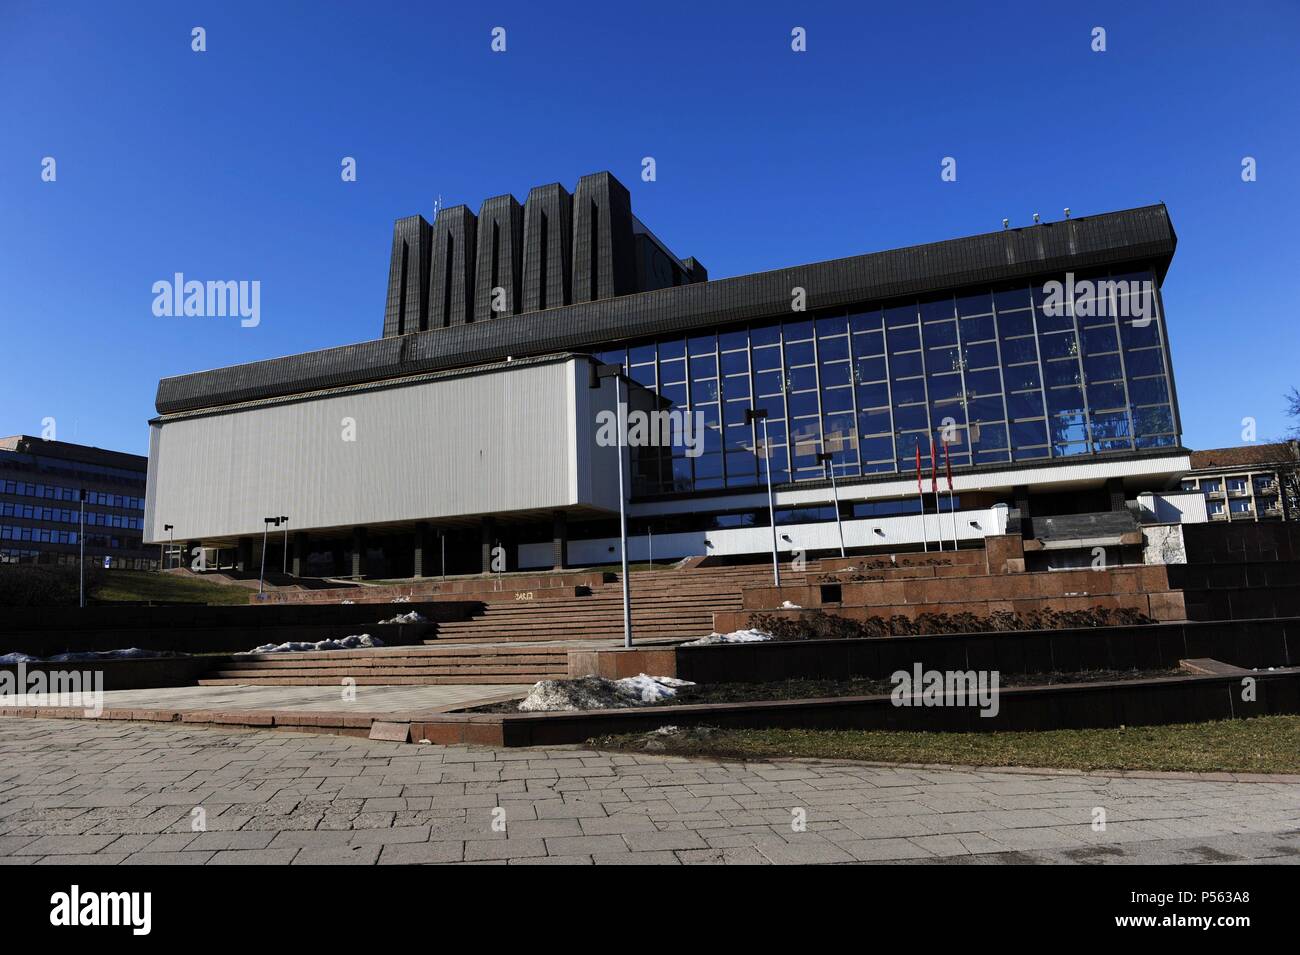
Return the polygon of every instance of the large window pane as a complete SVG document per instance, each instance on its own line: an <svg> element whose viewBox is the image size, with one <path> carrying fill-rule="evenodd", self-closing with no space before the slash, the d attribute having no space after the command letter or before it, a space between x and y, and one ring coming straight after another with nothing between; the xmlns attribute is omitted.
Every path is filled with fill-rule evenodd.
<svg viewBox="0 0 1300 955"><path fill-rule="evenodd" d="M1123 383L1119 382L1091 385L1087 389L1089 405L1094 411L1125 407L1126 400Z"/></svg>
<svg viewBox="0 0 1300 955"><path fill-rule="evenodd" d="M964 316L984 315L992 312L992 298L990 293L986 291L975 291L957 297L956 304L959 315Z"/></svg>
<svg viewBox="0 0 1300 955"><path fill-rule="evenodd" d="M1084 372L1088 382L1098 382L1116 380L1123 378L1123 369L1119 354L1095 356L1085 357L1083 361Z"/></svg>
<svg viewBox="0 0 1300 955"><path fill-rule="evenodd" d="M964 357L967 369L995 368L998 363L998 349L995 342L964 345Z"/></svg>
<svg viewBox="0 0 1300 955"><path fill-rule="evenodd" d="M1011 447L1016 448L1033 447L1037 444L1048 444L1048 429L1047 422L1041 421L1012 421L1010 427Z"/></svg>
<svg viewBox="0 0 1300 955"><path fill-rule="evenodd" d="M1153 404L1167 401L1169 396L1164 378L1147 378L1129 382L1129 390L1130 400L1133 404L1140 405Z"/></svg>
<svg viewBox="0 0 1300 955"><path fill-rule="evenodd" d="M1011 310L1029 308L1031 301L1030 289L1029 285L1025 285L996 290L993 295L995 308L1000 313Z"/></svg>
<svg viewBox="0 0 1300 955"><path fill-rule="evenodd" d="M921 352L913 352L907 354L890 356L889 361L891 378L896 379L914 377L922 374L924 367Z"/></svg>
<svg viewBox="0 0 1300 955"><path fill-rule="evenodd" d="M885 380L887 376L887 367L886 360L882 357L860 358L856 364L856 382L861 384Z"/></svg>
<svg viewBox="0 0 1300 955"><path fill-rule="evenodd" d="M1030 392L1021 394L1011 394L1006 397L1006 404L1008 417L1013 419L1034 417L1044 415L1043 402L1040 392Z"/></svg>
<svg viewBox="0 0 1300 955"><path fill-rule="evenodd" d="M1157 348L1128 351L1125 356L1128 375L1133 378L1157 375L1163 375L1164 371L1162 349Z"/></svg>
<svg viewBox="0 0 1300 955"><path fill-rule="evenodd" d="M991 315L974 318L963 318L960 322L960 335L963 342L968 343L991 340L995 337L994 319Z"/></svg>
<svg viewBox="0 0 1300 955"><path fill-rule="evenodd" d="M858 399L858 407L863 408L871 408L887 406L889 402L889 394L888 387L885 383L861 385L857 388Z"/></svg>
<svg viewBox="0 0 1300 955"><path fill-rule="evenodd" d="M1024 337L1005 340L1001 349L1003 362L1008 365L1037 361L1037 352L1034 337Z"/></svg>
<svg viewBox="0 0 1300 955"><path fill-rule="evenodd" d="M893 429L889 410L875 410L859 412L859 432L864 435L889 434Z"/></svg>
<svg viewBox="0 0 1300 955"><path fill-rule="evenodd" d="M915 304L910 303L902 305L894 306L884 309L884 321L886 328L892 329L908 325L915 325L918 321L918 312Z"/></svg>

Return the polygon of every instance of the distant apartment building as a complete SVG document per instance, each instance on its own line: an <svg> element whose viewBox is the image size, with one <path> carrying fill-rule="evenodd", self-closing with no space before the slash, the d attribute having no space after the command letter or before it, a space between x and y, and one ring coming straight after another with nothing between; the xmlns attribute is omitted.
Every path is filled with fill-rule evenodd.
<svg viewBox="0 0 1300 955"><path fill-rule="evenodd" d="M84 491L84 549L88 565L123 569L156 569L160 555L155 548L146 549L142 541L147 469L147 457L23 435L0 438L0 563L73 564L77 560L82 548L82 495Z"/></svg>
<svg viewBox="0 0 1300 955"><path fill-rule="evenodd" d="M1182 480L1182 490L1199 491L1206 497L1207 516L1213 521L1260 521L1293 520L1300 518L1300 484L1297 479L1297 469L1300 464L1300 442L1293 441L1199 451L1191 454L1192 469Z"/></svg>

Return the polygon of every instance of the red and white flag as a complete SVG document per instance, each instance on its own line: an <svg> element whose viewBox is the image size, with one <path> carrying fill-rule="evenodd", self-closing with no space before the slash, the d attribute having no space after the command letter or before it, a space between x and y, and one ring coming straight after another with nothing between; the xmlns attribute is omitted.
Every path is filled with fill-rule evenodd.
<svg viewBox="0 0 1300 955"><path fill-rule="evenodd" d="M944 442L945 454L945 467L948 490L951 494L953 490L952 476L950 458L950 453L948 443Z"/></svg>
<svg viewBox="0 0 1300 955"><path fill-rule="evenodd" d="M921 452L919 442L917 438L916 447L916 468L917 476L918 494L923 494L922 477L922 473Z"/></svg>

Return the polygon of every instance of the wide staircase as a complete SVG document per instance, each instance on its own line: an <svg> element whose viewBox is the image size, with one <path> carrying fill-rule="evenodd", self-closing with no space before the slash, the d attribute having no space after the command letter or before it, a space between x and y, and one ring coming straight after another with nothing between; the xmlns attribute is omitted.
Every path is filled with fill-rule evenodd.
<svg viewBox="0 0 1300 955"><path fill-rule="evenodd" d="M741 610L742 588L771 582L771 568L760 566L633 571L630 575L633 638L639 642L695 639L712 633L713 612ZM620 639L623 635L622 583L618 578L593 588L590 595L527 601L485 603L483 612L467 620L439 623L436 638L425 643L480 642L496 643ZM802 585L808 573L785 570L782 581Z"/></svg>
<svg viewBox="0 0 1300 955"><path fill-rule="evenodd" d="M357 685L525 684L552 678L563 678L567 671L567 648L562 646L535 645L504 647L464 645L448 647L419 646L378 649L240 655L225 661L197 681L201 686L244 685L307 686L339 686L344 678L352 678Z"/></svg>
<svg viewBox="0 0 1300 955"><path fill-rule="evenodd" d="M622 585L618 575L606 575L604 582L593 585L587 595L487 601L469 619L443 620L429 625L432 634L421 645L359 650L238 655L224 660L197 682L206 686L234 685L337 686L346 677L360 685L521 684L566 676L568 648L578 641L621 641L623 634ZM740 611L743 588L771 582L771 565L748 565L736 567L691 567L638 571L630 573L633 637L638 643L695 639L712 633L714 611ZM815 560L799 571L782 567L782 582L798 586L820 570Z"/></svg>

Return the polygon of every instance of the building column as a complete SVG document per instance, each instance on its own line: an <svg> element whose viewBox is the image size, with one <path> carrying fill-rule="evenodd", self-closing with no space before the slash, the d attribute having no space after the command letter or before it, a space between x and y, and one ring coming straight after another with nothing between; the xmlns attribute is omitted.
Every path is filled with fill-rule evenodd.
<svg viewBox="0 0 1300 955"><path fill-rule="evenodd" d="M294 532L291 537L292 547L290 558L290 572L295 577L302 577L306 564L307 554L309 545L306 532Z"/></svg>
<svg viewBox="0 0 1300 955"><path fill-rule="evenodd" d="M413 576L417 578L430 576L434 565L434 545L432 533L428 522L419 522L414 526Z"/></svg>
<svg viewBox="0 0 1300 955"><path fill-rule="evenodd" d="M1014 504L1019 516L1019 532L1023 538L1032 535L1031 513L1029 493L1027 486L1022 485L1013 488L1013 496Z"/></svg>
<svg viewBox="0 0 1300 955"><path fill-rule="evenodd" d="M245 573L251 573L253 558L253 539L245 536L238 539L236 565L240 572Z"/></svg>
<svg viewBox="0 0 1300 955"><path fill-rule="evenodd" d="M486 574L492 572L492 550L495 540L496 523L494 518L486 517L481 520L481 572Z"/></svg>
<svg viewBox="0 0 1300 955"><path fill-rule="evenodd" d="M1111 478L1106 481L1106 489L1109 499L1109 509L1112 511L1121 511L1126 509L1126 498L1124 486L1122 478Z"/></svg>
<svg viewBox="0 0 1300 955"><path fill-rule="evenodd" d="M553 569L558 570L564 569L568 566L567 544L568 546L567 513L562 510L556 510L553 514Z"/></svg>
<svg viewBox="0 0 1300 955"><path fill-rule="evenodd" d="M353 528L352 553L350 576L359 578L366 576L366 564L367 532L365 527Z"/></svg>

